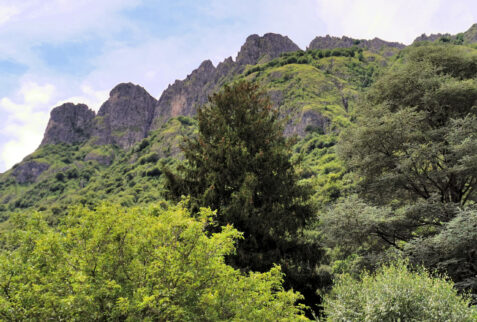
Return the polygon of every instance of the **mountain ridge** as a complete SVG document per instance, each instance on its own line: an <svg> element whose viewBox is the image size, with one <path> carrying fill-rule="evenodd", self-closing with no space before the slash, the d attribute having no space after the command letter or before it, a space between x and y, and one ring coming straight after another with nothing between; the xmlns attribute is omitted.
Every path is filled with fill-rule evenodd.
<svg viewBox="0 0 477 322"><path fill-rule="evenodd" d="M273 33L266 33L262 36L254 34L247 37L237 54L235 60L231 56L214 66L210 60L205 60L183 80L177 80L166 88L158 99L154 98L141 86L130 83L120 83L113 88L107 101L103 103L98 113L94 115L93 120L82 122L82 111L75 112L71 109L74 104L66 103L53 109L41 146L45 144L68 143L80 143L92 139L97 144L118 144L121 148L126 149L148 136L151 132L160 128L172 117L195 115L197 107L206 103L209 95L246 69L246 66L269 62L283 54L302 50L295 43L286 36ZM357 41L348 37L328 37L316 37L310 44L310 49L319 49L329 46L327 49L351 47ZM375 48L378 41L381 46L387 46L391 48L401 48L397 45L376 38L370 41L363 41L358 47L367 48L371 43ZM79 117L78 122L84 125L82 132L72 119ZM81 104L80 109L84 109L87 105ZM142 103L135 102L136 99ZM322 39L326 40L321 44Z"/></svg>

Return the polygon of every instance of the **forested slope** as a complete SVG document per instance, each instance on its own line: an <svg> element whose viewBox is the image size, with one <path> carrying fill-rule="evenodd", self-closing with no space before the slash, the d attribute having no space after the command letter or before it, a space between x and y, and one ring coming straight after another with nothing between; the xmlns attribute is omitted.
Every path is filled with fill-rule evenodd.
<svg viewBox="0 0 477 322"><path fill-rule="evenodd" d="M324 313L332 320L456 319L474 321L477 314L468 304L477 302L476 159L477 52L474 26L463 34L421 36L411 46L372 40L317 36L306 50L300 50L289 38L274 34L249 36L234 61L231 57L216 66L206 60L184 80L173 83L157 100L141 87L130 83L117 85L96 114L86 106L67 103L53 109L43 142L35 152L0 176L0 274L5 282L0 282L0 316L4 318L142 319L158 316L169 320L302 319ZM256 303L249 311L239 312L237 302L248 296ZM240 296L224 289L228 282L242 292ZM389 288L389 293L373 298L377 287ZM195 271L182 270L179 266L191 267L200 264ZM60 287L67 282L70 298ZM245 134L238 123L252 130ZM174 250L168 258L167 246ZM308 306L295 305L296 299Z"/></svg>

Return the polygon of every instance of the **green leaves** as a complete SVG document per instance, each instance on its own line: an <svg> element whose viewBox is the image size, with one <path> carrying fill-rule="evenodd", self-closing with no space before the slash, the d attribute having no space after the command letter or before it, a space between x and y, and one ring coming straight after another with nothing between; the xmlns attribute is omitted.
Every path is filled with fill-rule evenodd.
<svg viewBox="0 0 477 322"><path fill-rule="evenodd" d="M363 176L363 190L376 201L385 202L400 194L407 199L421 198L427 200L435 194L439 195L442 201L464 204L468 201L476 198L473 191L477 183L475 176L475 165L464 161L464 156L456 149L469 131L467 127L462 126L462 122L468 123L475 117L477 96L476 70L477 52L471 49L448 45L430 45L409 48L405 52L403 63L398 63L379 80L370 90L364 103L357 112L357 123L343 134L339 150L341 156L347 161L350 168ZM475 150L466 149L466 160L474 159ZM474 145L472 135L465 142L466 146Z"/></svg>
<svg viewBox="0 0 477 322"><path fill-rule="evenodd" d="M362 275L360 280L356 280L348 275L342 275L337 281L332 291L325 296L324 305L325 313L328 321L474 321L477 317L477 309L468 306L470 301L459 296L453 287L453 283L440 278L433 278L427 271L420 269L414 272L408 270L405 262L399 261L397 263L382 267L373 275L366 273Z"/></svg>
<svg viewBox="0 0 477 322"><path fill-rule="evenodd" d="M238 251L240 259L237 264L244 268L263 271L279 261L278 253L285 236L295 234L298 229L304 225L313 213L308 201L310 194L309 187L297 185L298 177L290 160L291 154L289 143L283 135L283 122L278 120L277 111L271 108L271 101L257 85L246 81L242 81L226 87L210 98L210 102L198 110L199 132L197 137L187 140L184 145L184 152L188 162L180 169L180 176L168 173L168 186L172 199L179 200L182 195L190 196L191 204L190 208L195 210L202 206L210 207L219 213L215 220L221 225L231 224L245 235L245 240L239 243ZM268 252L275 255L262 256Z"/></svg>
<svg viewBox="0 0 477 322"><path fill-rule="evenodd" d="M192 218L187 211L179 206L165 209L159 206L151 206L145 209L126 209L111 205L101 205L95 211L80 207L73 208L57 229L50 228L39 214L15 217L15 227L4 239L4 248L0 253L0 317L7 320L23 319L88 320L169 320L173 321L194 320L293 320L302 318L302 307L294 305L301 296L291 291L285 292L282 287L282 274L277 266L267 273L253 273L246 276L224 263L224 257L234 252L235 241L242 235L230 226L224 226L220 232L208 236L203 232L215 215L209 210L201 209L196 218Z"/></svg>

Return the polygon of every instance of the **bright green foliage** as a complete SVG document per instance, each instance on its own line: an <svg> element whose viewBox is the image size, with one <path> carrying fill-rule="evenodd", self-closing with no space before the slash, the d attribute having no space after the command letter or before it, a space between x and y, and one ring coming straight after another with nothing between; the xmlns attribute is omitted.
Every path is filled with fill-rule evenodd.
<svg viewBox="0 0 477 322"><path fill-rule="evenodd" d="M373 275L366 273L362 275L361 280L356 280L348 275L344 275L339 278L332 290L324 299L324 311L327 320L332 321L461 321L475 321L477 317L477 308L468 306L469 301L459 296L453 287L453 283L441 278L432 277L426 270L420 269L414 272L408 270L405 263L399 261L398 263L382 267Z"/></svg>
<svg viewBox="0 0 477 322"><path fill-rule="evenodd" d="M209 237L203 232L214 216L210 210L201 209L194 220L181 206L166 209L162 206L151 206L144 209L127 209L104 204L94 211L81 207L73 208L56 229L50 228L39 213L11 218L12 231L2 238L2 250L0 254L0 318L6 320L70 320L93 321L117 320L208 321L230 320L243 321L275 321L304 320L301 307L294 304L302 296L291 291L284 291L281 285L283 277L278 266L268 272L245 275L224 263L224 257L234 251L234 243L242 235L229 225Z"/></svg>
<svg viewBox="0 0 477 322"><path fill-rule="evenodd" d="M469 131L465 125L475 124L477 92L477 51L462 46L444 45L428 45L409 48L403 54L403 62L399 62L376 83L369 92L366 100L358 111L356 124L344 133L340 147L341 155L351 168L363 177L363 191L375 201L386 201L398 197L402 200L420 198L428 200L437 195L442 202L465 204L467 200L477 199L474 193L477 182L476 143L475 134L466 137ZM466 142L460 142L465 136Z"/></svg>

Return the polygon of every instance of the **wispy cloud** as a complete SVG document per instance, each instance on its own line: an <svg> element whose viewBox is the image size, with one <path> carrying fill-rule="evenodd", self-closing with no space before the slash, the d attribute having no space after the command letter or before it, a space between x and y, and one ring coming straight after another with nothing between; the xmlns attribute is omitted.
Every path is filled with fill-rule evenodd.
<svg viewBox="0 0 477 322"><path fill-rule="evenodd" d="M392 1L370 0L317 0L319 18L325 22L327 33L335 35L345 35L360 38L372 38L377 37L391 41L398 41L409 44L418 36L424 33L455 33L464 31L477 21L477 2L468 0L456 0L452 1L436 0L398 0Z"/></svg>

